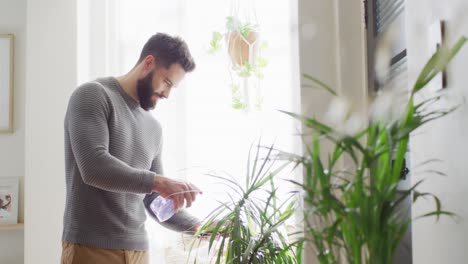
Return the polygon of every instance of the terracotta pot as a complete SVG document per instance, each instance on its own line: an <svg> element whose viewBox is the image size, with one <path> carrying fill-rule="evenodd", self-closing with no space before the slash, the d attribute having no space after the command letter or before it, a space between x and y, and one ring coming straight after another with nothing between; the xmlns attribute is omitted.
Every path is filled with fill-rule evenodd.
<svg viewBox="0 0 468 264"><path fill-rule="evenodd" d="M260 36L259 32L250 32L246 40L239 32L235 31L236 32L231 32L227 34L228 50L233 65L242 66L247 62L254 64L256 59L260 42L259 40ZM249 46L251 48L249 51ZM252 54L249 53L252 52Z"/></svg>

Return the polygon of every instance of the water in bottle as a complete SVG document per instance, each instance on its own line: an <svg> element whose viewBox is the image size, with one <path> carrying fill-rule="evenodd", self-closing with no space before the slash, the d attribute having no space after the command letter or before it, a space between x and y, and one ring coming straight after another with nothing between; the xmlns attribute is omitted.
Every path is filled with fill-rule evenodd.
<svg viewBox="0 0 468 264"><path fill-rule="evenodd" d="M175 212L174 213L174 208L173 201L170 199L166 199L162 196L158 196L150 205L150 207L153 212L161 223L167 220L173 216Z"/></svg>

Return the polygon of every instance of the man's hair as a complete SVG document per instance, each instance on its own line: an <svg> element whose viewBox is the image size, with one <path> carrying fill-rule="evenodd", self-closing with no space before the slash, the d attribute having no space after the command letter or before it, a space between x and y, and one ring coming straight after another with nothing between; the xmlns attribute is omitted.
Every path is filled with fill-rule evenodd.
<svg viewBox="0 0 468 264"><path fill-rule="evenodd" d="M173 64L177 63L181 65L185 72L192 72L195 68L195 63L191 55L187 45L181 38L177 37L173 37L167 34L161 33L157 33L150 38L146 43L143 48L139 59L138 64L142 62L149 54L156 58L158 64L163 67L168 68Z"/></svg>

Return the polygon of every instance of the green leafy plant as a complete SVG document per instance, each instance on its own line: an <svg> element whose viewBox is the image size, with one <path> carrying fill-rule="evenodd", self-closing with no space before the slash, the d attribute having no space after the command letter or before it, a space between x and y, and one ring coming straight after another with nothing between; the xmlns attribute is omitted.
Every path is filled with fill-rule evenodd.
<svg viewBox="0 0 468 264"><path fill-rule="evenodd" d="M266 49L267 43L260 40L259 25L249 22L243 22L235 16L227 16L224 28L224 32L217 31L213 32L209 47L209 52L213 54L220 52L224 47L229 55L231 77L232 81L231 86L239 86L238 82L244 84L247 82L241 81L234 81L235 76L243 80L253 77L259 80L263 80L264 76L263 71L268 64L267 59L261 56L262 50ZM233 100L233 109L248 109L248 98L241 98L247 96L240 93L239 89L232 93ZM259 110L262 106L258 104L260 98L256 98L256 103L255 108Z"/></svg>
<svg viewBox="0 0 468 264"><path fill-rule="evenodd" d="M222 43L221 43L223 36L221 33L216 31L212 33L212 38L210 42L209 51L211 53L215 53L220 51L222 47Z"/></svg>
<svg viewBox="0 0 468 264"><path fill-rule="evenodd" d="M232 107L233 109L242 110L246 108L247 106L245 102L243 100L242 95L239 89L239 86L237 85L232 84L231 86L232 100Z"/></svg>
<svg viewBox="0 0 468 264"><path fill-rule="evenodd" d="M446 215L453 217L453 213L443 210L439 198L431 193L419 192L417 189L424 180L420 180L406 190L399 189L398 185L402 172L410 134L423 125L447 115L455 109L435 110L429 106L440 99L440 95L415 103L415 97L449 62L465 43L467 39L463 37L452 48L442 47L426 64L409 94L409 98L400 116L392 120L374 119L359 132L355 134L345 134L313 117L304 116L289 112L285 113L301 121L304 127L310 128L311 132L304 136L305 155L300 157L289 155L290 159L302 165L305 171L304 183L293 182L304 189L304 220L306 228L307 239L314 247L318 261L323 264L348 262L352 264L371 263L388 264L392 263L395 251L412 220L400 216L408 213L398 205L411 196L413 203L426 196L434 199L435 209L417 218ZM336 95L330 87L310 76L304 76L311 81ZM343 169L339 164L345 158L352 161L351 169ZM332 144L332 151L327 155L322 148L325 141Z"/></svg>
<svg viewBox="0 0 468 264"><path fill-rule="evenodd" d="M258 56L258 50L264 50L267 46L266 42L258 43L259 34L258 36L259 29L258 25L247 22L243 23L237 18L229 15L226 19L225 30L224 34L218 31L213 32L209 47L209 53L216 53L222 50L223 44L223 36L227 43L227 48L235 71L240 77L247 78L254 75L260 79L262 79L263 73L260 71L268 65L266 58Z"/></svg>
<svg viewBox="0 0 468 264"><path fill-rule="evenodd" d="M224 34L218 31L213 32L212 38L210 42L210 50L214 52L219 51L222 44L221 42L223 35L229 32L239 32L245 39L249 38L250 33L258 31L258 25L247 22L243 23L237 18L233 16L227 16L225 26L226 31Z"/></svg>
<svg viewBox="0 0 468 264"><path fill-rule="evenodd" d="M216 250L216 263L230 263L234 264L261 263L296 263L296 257L293 249L295 244L288 242L287 234L283 231L285 222L295 213L295 202L292 195L280 201L277 194L277 189L273 178L287 166L290 162L284 162L278 166L272 158L273 148L269 148L265 155L261 155L261 148L257 147L255 154L249 153L245 182L245 186L234 177L225 175L209 174L219 180L221 184L229 190L228 194L230 198L230 202L224 202L210 214L204 224L198 231L196 235L208 234L209 244L209 250ZM215 248L216 240L220 248Z"/></svg>
<svg viewBox="0 0 468 264"><path fill-rule="evenodd" d="M254 32L258 30L258 25L247 22L243 23L237 18L233 16L228 16L226 19L226 26L227 30L232 32L236 31L240 33L246 39L248 38L251 32Z"/></svg>

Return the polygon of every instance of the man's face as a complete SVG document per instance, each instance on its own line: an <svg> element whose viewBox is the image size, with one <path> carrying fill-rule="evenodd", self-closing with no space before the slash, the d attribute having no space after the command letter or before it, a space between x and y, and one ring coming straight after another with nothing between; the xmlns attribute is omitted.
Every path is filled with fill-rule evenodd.
<svg viewBox="0 0 468 264"><path fill-rule="evenodd" d="M148 111L154 109L156 105L158 100L164 98L168 98L173 87L176 87L185 76L185 72L180 64L173 64L167 69L161 66L155 66L154 70L150 72L144 77L137 82L137 92L140 104L143 109Z"/></svg>

